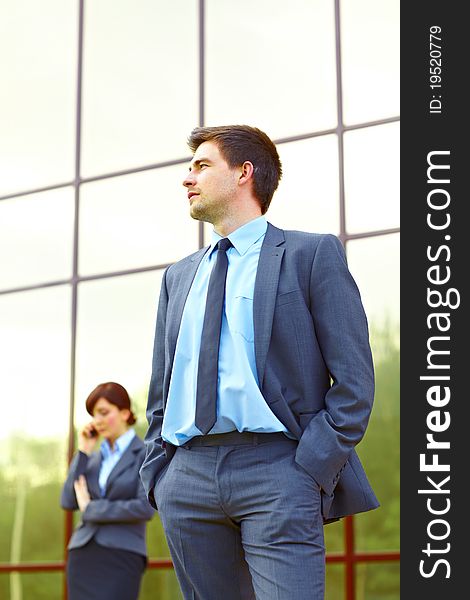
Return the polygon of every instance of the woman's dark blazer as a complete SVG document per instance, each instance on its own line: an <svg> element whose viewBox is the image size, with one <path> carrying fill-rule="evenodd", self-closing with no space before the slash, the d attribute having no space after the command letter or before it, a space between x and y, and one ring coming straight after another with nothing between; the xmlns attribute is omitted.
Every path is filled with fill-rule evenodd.
<svg viewBox="0 0 470 600"><path fill-rule="evenodd" d="M84 474L86 478L91 500L81 517L81 521L75 530L68 546L68 550L84 546L92 538L102 546L127 550L146 556L146 521L150 520L155 512L147 500L139 475L139 470L144 458L145 450L143 442L136 435L111 472L107 481L105 497L101 496L98 478L102 459L100 451L93 452L90 456L80 452L75 455L70 465L68 476L63 487L61 497L61 507L67 510L79 510L74 489L74 481L78 479L79 475Z"/></svg>

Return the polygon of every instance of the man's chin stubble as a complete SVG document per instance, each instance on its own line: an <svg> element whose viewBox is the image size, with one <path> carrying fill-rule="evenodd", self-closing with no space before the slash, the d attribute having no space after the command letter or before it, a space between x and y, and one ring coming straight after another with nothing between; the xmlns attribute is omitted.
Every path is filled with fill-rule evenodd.
<svg viewBox="0 0 470 600"><path fill-rule="evenodd" d="M195 207L190 207L190 216L195 220L206 222L211 222L207 217L204 210L199 210Z"/></svg>
<svg viewBox="0 0 470 600"><path fill-rule="evenodd" d="M209 214L206 206L198 206L194 204L190 206L190 216L194 219L200 221L206 222L214 225L214 215Z"/></svg>

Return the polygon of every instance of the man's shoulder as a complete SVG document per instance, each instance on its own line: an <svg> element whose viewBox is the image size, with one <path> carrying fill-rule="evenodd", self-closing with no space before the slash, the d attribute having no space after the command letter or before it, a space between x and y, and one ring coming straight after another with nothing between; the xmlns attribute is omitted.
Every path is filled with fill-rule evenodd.
<svg viewBox="0 0 470 600"><path fill-rule="evenodd" d="M334 246L341 243L338 237L331 233L325 233L311 232L296 230L290 230L280 229L284 235L286 245L294 245L315 247L321 244L330 245Z"/></svg>
<svg viewBox="0 0 470 600"><path fill-rule="evenodd" d="M284 230L286 241L306 242L309 243L316 242L318 243L321 239L333 235L313 232L309 232L297 230Z"/></svg>
<svg viewBox="0 0 470 600"><path fill-rule="evenodd" d="M210 246L206 246L174 263L167 268L167 276L171 276L176 275L186 270L189 266L195 262L199 262L207 251Z"/></svg>

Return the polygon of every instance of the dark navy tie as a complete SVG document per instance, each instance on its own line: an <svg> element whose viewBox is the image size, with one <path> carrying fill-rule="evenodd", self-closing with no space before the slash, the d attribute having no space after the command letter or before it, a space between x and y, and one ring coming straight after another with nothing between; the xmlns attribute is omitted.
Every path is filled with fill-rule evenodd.
<svg viewBox="0 0 470 600"><path fill-rule="evenodd" d="M217 258L210 277L207 295L198 366L195 425L203 434L207 434L216 422L217 410L216 406L218 377L218 358L223 306L224 306L226 276L228 265L226 251L233 245L228 238L223 238L218 243Z"/></svg>

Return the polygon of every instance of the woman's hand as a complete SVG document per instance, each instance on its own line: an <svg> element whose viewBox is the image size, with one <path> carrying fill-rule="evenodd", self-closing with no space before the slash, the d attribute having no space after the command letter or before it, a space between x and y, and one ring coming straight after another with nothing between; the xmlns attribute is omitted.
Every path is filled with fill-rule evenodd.
<svg viewBox="0 0 470 600"><path fill-rule="evenodd" d="M98 434L93 423L94 422L90 422L80 431L78 439L78 449L88 455L90 455L95 448L97 443L98 438Z"/></svg>
<svg viewBox="0 0 470 600"><path fill-rule="evenodd" d="M88 505L91 500L85 476L80 474L78 481L77 479L74 483L74 487L77 501L80 512L84 512Z"/></svg>

